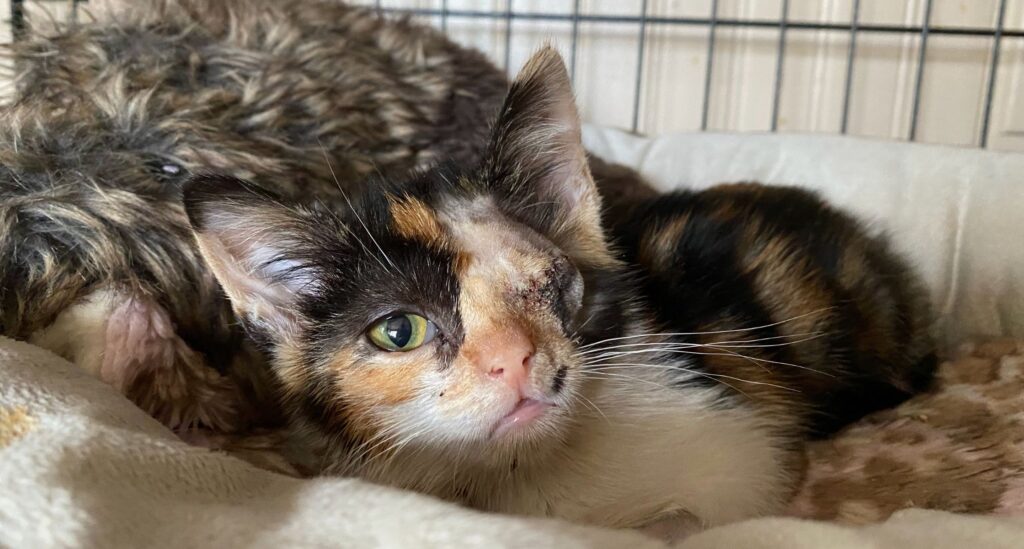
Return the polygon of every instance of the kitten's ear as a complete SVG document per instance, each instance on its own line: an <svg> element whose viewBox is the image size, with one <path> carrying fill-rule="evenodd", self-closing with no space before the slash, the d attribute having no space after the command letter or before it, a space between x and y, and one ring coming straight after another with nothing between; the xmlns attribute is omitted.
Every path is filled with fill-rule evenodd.
<svg viewBox="0 0 1024 549"><path fill-rule="evenodd" d="M247 182L224 176L197 176L185 184L184 202L189 221L195 233L201 254L228 296L236 313L249 329L278 341L298 334L303 320L299 305L302 298L318 291L321 279L310 240L315 230L310 211L283 205L276 196Z"/></svg>
<svg viewBox="0 0 1024 549"><path fill-rule="evenodd" d="M493 131L487 164L489 181L507 194L513 208L518 208L517 215L526 219L572 255L602 255L606 249L600 223L600 199L588 167L586 153L581 142L580 124L569 76L560 55L550 45L535 53L516 77L506 98Z"/></svg>

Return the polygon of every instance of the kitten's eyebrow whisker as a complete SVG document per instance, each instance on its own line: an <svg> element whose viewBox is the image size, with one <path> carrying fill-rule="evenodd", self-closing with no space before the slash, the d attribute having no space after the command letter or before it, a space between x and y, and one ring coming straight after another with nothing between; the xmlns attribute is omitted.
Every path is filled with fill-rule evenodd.
<svg viewBox="0 0 1024 549"><path fill-rule="evenodd" d="M819 309L783 320L759 326L727 330L708 331L698 332L666 332L644 333L605 339L580 346L580 350L608 342L620 340L648 337L661 337L684 336L706 335L755 331L769 328L797 320L836 308L833 306Z"/></svg>
<svg viewBox="0 0 1024 549"><path fill-rule="evenodd" d="M354 232L351 229L333 209L329 207L323 201L317 200L315 202L321 205L322 209L336 221L346 237L351 237L368 256L372 257L386 270L388 269L373 252L368 248L363 240Z"/></svg>
<svg viewBox="0 0 1024 549"><path fill-rule="evenodd" d="M380 252L384 259L394 268L396 272L399 270L377 241L369 230L368 227L354 207L348 195L342 187L336 175L326 150L318 136L317 140L320 147L326 163L337 187L353 214L373 243ZM388 269L382 265L386 270Z"/></svg>

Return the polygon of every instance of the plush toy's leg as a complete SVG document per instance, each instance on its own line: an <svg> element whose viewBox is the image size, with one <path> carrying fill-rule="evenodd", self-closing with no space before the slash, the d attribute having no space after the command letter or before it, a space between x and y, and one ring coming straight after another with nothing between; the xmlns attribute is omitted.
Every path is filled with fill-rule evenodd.
<svg viewBox="0 0 1024 549"><path fill-rule="evenodd" d="M172 320L166 311L148 297L116 290L99 290L60 314L54 323L32 335L30 342L53 351L118 389L147 412L172 429L187 429L201 425L223 433L237 429L239 421L239 394L235 384L207 365L202 356L194 351L176 334Z"/></svg>

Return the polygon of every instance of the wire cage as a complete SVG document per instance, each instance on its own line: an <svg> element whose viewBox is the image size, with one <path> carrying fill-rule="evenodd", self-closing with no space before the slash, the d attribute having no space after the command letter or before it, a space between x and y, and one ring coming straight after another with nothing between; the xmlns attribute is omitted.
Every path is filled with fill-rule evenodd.
<svg viewBox="0 0 1024 549"><path fill-rule="evenodd" d="M409 16L440 28L456 41L482 50L511 74L539 44L550 42L561 50L569 66L585 120L650 134L678 131L748 131L832 133L1024 151L1024 98L1017 92L1024 77L1024 0L366 0L352 2L375 8L387 16ZM22 0L9 0L13 38L24 28L32 4L61 4L65 17L77 17L82 0L26 3Z"/></svg>

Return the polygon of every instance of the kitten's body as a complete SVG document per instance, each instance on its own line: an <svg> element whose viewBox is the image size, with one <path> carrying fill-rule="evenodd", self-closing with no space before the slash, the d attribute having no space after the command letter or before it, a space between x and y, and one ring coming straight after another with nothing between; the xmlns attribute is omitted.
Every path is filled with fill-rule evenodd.
<svg viewBox="0 0 1024 549"><path fill-rule="evenodd" d="M929 331L929 307L914 277L878 237L872 237L856 222L804 190L748 184L718 186L702 192L656 193L631 171L590 158L604 202L604 218L624 262L593 276L613 279L611 285L596 281L593 299L619 300L613 311L597 314L617 318L610 328L599 321L577 332L586 354L583 377L595 378L584 387L572 419L574 427L558 444L481 465L475 452L453 453L449 447L420 446L371 460L347 447L322 446L312 455L328 464L325 472L352 474L492 510L557 516L606 525L633 526L661 518L690 517L708 525L771 512L786 501L803 471L801 443L808 438L826 435L869 412L896 405L929 384L935 363ZM505 262L499 250L485 261Z"/></svg>
<svg viewBox="0 0 1024 549"><path fill-rule="evenodd" d="M269 376L295 434L297 458L315 472L357 475L488 509L630 527L681 514L710 524L770 512L784 502L800 473L798 445L802 439L905 396L927 377L926 308L907 273L851 221L800 192L741 188L660 197L634 176L594 161L594 171L606 199L604 213L584 155L567 75L553 51L542 52L524 71L488 132L506 83L492 66L420 27L380 22L367 12L317 4L284 8L267 4L236 21L211 5L190 16L171 10L125 33L143 39L126 49L122 33L99 27L29 44L48 54L21 59L26 65L0 187L0 278L3 333L47 344L125 390L168 423L239 424L221 407L227 392L208 365L257 377L232 324L236 318L270 358ZM368 338L374 322L411 312L436 324L436 337L407 352L385 352ZM440 156L452 162L397 184L406 168L424 168ZM790 204L804 204L798 224L777 216ZM202 399L186 420L171 403ZM800 227L811 227L820 238L788 237ZM219 173L196 178L180 197L191 170ZM381 169L380 178L365 186L370 169ZM843 252L830 262L823 249Z"/></svg>

